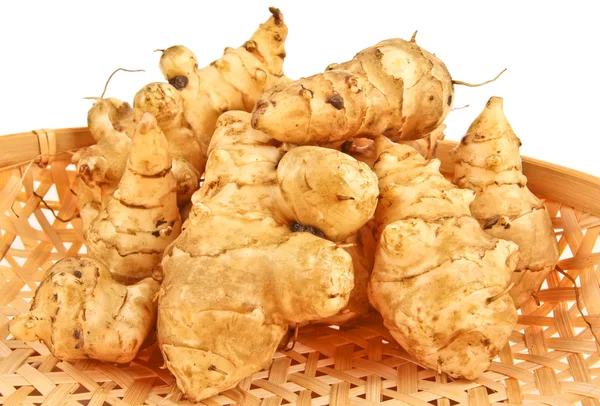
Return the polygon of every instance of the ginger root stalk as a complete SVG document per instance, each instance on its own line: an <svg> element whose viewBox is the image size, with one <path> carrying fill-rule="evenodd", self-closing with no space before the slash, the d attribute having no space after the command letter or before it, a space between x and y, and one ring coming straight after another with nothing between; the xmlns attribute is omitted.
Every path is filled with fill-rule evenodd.
<svg viewBox="0 0 600 406"><path fill-rule="evenodd" d="M156 119L158 125L166 137L172 162L172 172L177 184L177 203L182 206L189 202L193 193L199 188L199 179L204 170L206 160L201 149L200 144L184 117L184 102L182 96L174 87L167 83L152 83L145 86L134 96L134 109L136 121L140 120L145 113L150 112Z"/></svg>
<svg viewBox="0 0 600 406"><path fill-rule="evenodd" d="M375 217L378 239L374 267L369 287L369 296L372 304L383 316L384 322L395 339L422 364L451 376L475 379L488 368L491 360L507 342L517 319L516 309L507 291L511 275L518 260L518 247L514 243L491 237L480 228L478 222L470 216L469 205L474 195L472 191L458 188L444 178L439 171L440 160L425 161L412 147L392 143L382 136L375 142L379 158L374 168L378 176L381 195Z"/></svg>
<svg viewBox="0 0 600 406"><path fill-rule="evenodd" d="M313 143L322 144L345 140L355 137L374 137L382 134L395 141L424 138L441 125L451 108L454 90L451 76L442 61L417 45L414 38L410 41L398 39L385 40L360 52L349 62L330 65L324 73L276 86L263 94L257 104L253 113L252 124L254 128L266 132L279 141L301 144Z"/></svg>
<svg viewBox="0 0 600 406"><path fill-rule="evenodd" d="M373 214L377 203L377 178L367 166L340 152L318 147L291 147L251 128L249 112L233 111L221 115L211 142L204 183L192 199L194 206L181 234L165 253L163 263L164 278L159 297L158 339L167 367L175 375L179 388L193 401L204 399L231 387L267 365L290 326L332 316L347 304L353 285L352 261L349 254L330 240L343 241L362 227Z"/></svg>
<svg viewBox="0 0 600 406"><path fill-rule="evenodd" d="M180 91L184 101L184 115L198 138L206 160L209 143L214 131L217 120L221 113L231 110L251 111L262 92L287 79L283 75L282 68L285 55L284 42L287 36L287 27L284 23L282 14L277 8L270 8L272 16L255 31L251 38L238 48L226 48L223 56L202 69L198 69L196 57L188 48L180 45L170 47L164 51L160 60L160 68L165 78Z"/></svg>
<svg viewBox="0 0 600 406"><path fill-rule="evenodd" d="M31 305L31 310L16 317L10 323L10 332L18 340L31 341L42 340L56 358L69 361L90 358L107 362L126 363L131 361L155 325L156 317L156 302L153 300L159 289L159 283L150 278L145 279L137 284L130 286L121 285L112 279L109 271L102 263L88 258L73 257L61 260L47 270L37 290Z"/></svg>
<svg viewBox="0 0 600 406"><path fill-rule="evenodd" d="M544 204L526 187L527 179L523 174L519 149L521 142L514 132L503 112L503 98L493 96L487 103L483 111L472 124L462 141L451 153L453 159L456 163L454 181L459 187L471 189L476 192L474 201L470 205L471 212L486 232L495 237L512 241L519 245L520 259L513 276L514 287L509 292L518 308L539 289L548 274L555 266L559 258L559 251L550 215Z"/></svg>
<svg viewBox="0 0 600 406"><path fill-rule="evenodd" d="M179 235L181 228L181 220L177 204L176 183L171 170L171 160L169 155L167 141L153 116L146 112L137 125L128 157L126 170L112 199L85 232L88 250L91 257L101 260L110 270L116 280L126 283L135 282L152 274L152 268L160 263L164 249Z"/></svg>
<svg viewBox="0 0 600 406"><path fill-rule="evenodd" d="M77 166L78 182L78 202L84 230L86 229L112 196L125 170L127 153L129 152L134 126L134 117L133 110L129 104L113 98L99 99L88 112L88 128L97 143L80 152L74 160Z"/></svg>

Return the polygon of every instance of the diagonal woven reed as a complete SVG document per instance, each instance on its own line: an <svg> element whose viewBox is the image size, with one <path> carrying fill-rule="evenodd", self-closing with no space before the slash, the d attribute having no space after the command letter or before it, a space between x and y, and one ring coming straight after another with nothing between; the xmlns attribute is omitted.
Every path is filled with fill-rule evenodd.
<svg viewBox="0 0 600 406"><path fill-rule="evenodd" d="M318 405L394 405L515 404L600 406L600 356L594 337L600 335L600 288L598 283L600 268L600 179L536 160L523 159L531 190L547 199L562 254L557 270L552 272L538 295L524 306L510 341L488 371L475 381L454 380L420 366L403 350L397 346L375 315L346 327L311 326L302 329L293 350L277 354L270 365L235 388L203 402L211 406L233 404L276 406L281 404ZM181 394L168 370L161 369L163 361L155 345L148 346L128 365L111 365L89 360L74 362L58 361L41 342L22 342L9 339L8 324L12 317L26 310L44 270L61 258L85 252L76 206L75 174L66 152L94 142L86 129L53 130L0 137L0 386L0 405L161 405L190 404ZM453 144L445 140L438 150L445 172L452 171L447 152Z"/></svg>

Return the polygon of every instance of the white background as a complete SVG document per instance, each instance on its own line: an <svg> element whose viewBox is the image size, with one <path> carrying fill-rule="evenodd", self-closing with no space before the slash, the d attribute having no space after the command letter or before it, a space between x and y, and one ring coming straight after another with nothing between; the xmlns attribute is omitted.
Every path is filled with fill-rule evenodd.
<svg viewBox="0 0 600 406"><path fill-rule="evenodd" d="M522 153L600 176L598 145L600 134L596 122L600 109L600 70L597 63L600 35L596 2L510 1L482 2L450 1L445 2L391 1L255 1L94 1L72 2L53 0L44 2L0 1L0 135L42 128L86 126L86 112L93 102L81 99L85 96L100 96L108 75L117 68L146 69L146 73L118 73L109 85L107 96L130 101L137 90L150 81L163 81L157 66L159 55L154 49L183 44L194 50L202 66L221 56L224 46L240 46L269 15L268 5L280 7L289 28L284 69L289 78L298 78L322 71L329 63L347 61L358 51L383 39L394 37L408 38L418 29L418 44L444 60L455 80L477 82L492 78L505 67L509 70L495 83L479 88L456 87L454 107L470 104L469 108L452 111L447 120L446 139L459 140L491 95L504 96L506 113L517 134L523 141Z"/></svg>

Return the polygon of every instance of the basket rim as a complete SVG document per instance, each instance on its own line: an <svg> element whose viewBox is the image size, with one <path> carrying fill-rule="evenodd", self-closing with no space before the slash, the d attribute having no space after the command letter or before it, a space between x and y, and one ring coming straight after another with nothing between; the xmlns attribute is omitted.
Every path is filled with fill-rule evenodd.
<svg viewBox="0 0 600 406"><path fill-rule="evenodd" d="M600 178L590 174L566 167L526 156L522 156L523 172L528 179L528 188L537 195L567 204L572 207L593 215L600 217ZM26 132L6 135L0 135L0 172L9 169L25 165L37 160L46 164L47 159L40 159L46 151L53 151L58 155L92 145L96 142L87 127L72 127L52 130L46 129L39 131ZM451 174L455 171L449 152L459 143L451 140L440 140L435 156L441 161L440 169L443 173ZM51 137L44 137L40 134L51 134ZM48 147L47 142L55 144Z"/></svg>

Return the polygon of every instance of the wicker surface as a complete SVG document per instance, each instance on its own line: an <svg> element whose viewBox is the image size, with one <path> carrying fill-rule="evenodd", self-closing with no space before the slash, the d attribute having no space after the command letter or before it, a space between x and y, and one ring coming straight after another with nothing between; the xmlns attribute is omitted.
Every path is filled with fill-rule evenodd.
<svg viewBox="0 0 600 406"><path fill-rule="evenodd" d="M486 373L476 381L455 380L418 366L407 353L396 345L376 317L362 320L354 326L338 328L319 326L303 328L293 350L277 354L268 368L243 382L237 387L203 403L210 405L243 403L247 405L312 404L317 405L380 404L440 405L535 404L564 405L577 403L600 406L600 356L593 334L600 335L600 289L598 284L600 256L600 218L555 201L547 201L556 229L562 255L558 270L552 272L537 297L539 305L532 298L523 308L510 342ZM58 259L84 252L80 221L76 216L76 192L73 188L75 176L67 153L40 160L46 167L31 165L24 176L26 166L5 165L0 174L0 332L0 405L162 405L189 404L178 390L170 373L161 367L163 362L155 345L149 345L131 364L115 366L88 360L70 363L56 360L40 342L26 343L9 339L8 322L15 315L27 310L34 291L45 269ZM38 135L40 152L43 143L59 137L43 132ZM586 190L584 196L600 193L599 179L592 190ZM588 207L579 195L572 200L581 207ZM65 149L49 145L44 150L60 152ZM576 178L565 175L565 180L578 185ZM573 279L581 287L574 290ZM4 150L0 137L0 156ZM532 179L542 185L544 179Z"/></svg>

